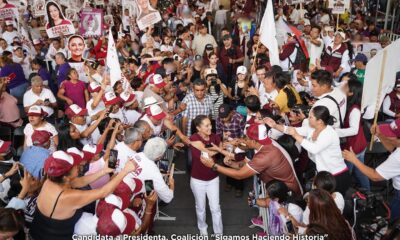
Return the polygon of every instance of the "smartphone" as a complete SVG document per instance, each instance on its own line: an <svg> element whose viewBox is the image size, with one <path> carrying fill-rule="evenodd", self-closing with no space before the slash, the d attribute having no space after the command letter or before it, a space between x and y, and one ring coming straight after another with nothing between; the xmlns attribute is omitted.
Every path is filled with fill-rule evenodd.
<svg viewBox="0 0 400 240"><path fill-rule="evenodd" d="M213 147L212 144L208 143L210 144L206 144L205 147L205 148L209 148Z"/></svg>
<svg viewBox="0 0 400 240"><path fill-rule="evenodd" d="M154 190L153 181L154 180L146 180L144 181L145 187L146 195L148 195Z"/></svg>
<svg viewBox="0 0 400 240"><path fill-rule="evenodd" d="M295 233L295 231L292 223L289 219L286 223L286 228L287 226L288 233Z"/></svg>
<svg viewBox="0 0 400 240"><path fill-rule="evenodd" d="M207 152L203 152L202 150L201 155L203 157L209 159L209 156Z"/></svg>
<svg viewBox="0 0 400 240"><path fill-rule="evenodd" d="M49 98L47 98L43 101L46 103L49 103L50 102Z"/></svg>
<svg viewBox="0 0 400 240"><path fill-rule="evenodd" d="M110 149L110 154L108 163L108 167L112 169L116 169L118 153L118 151L113 149L111 151Z"/></svg>
<svg viewBox="0 0 400 240"><path fill-rule="evenodd" d="M161 173L167 173L168 171L169 165L169 161L167 160L160 160L159 163L159 168Z"/></svg>
<svg viewBox="0 0 400 240"><path fill-rule="evenodd" d="M16 78L16 74L14 73L12 73L8 76L9 80L10 81L11 81L15 79Z"/></svg>

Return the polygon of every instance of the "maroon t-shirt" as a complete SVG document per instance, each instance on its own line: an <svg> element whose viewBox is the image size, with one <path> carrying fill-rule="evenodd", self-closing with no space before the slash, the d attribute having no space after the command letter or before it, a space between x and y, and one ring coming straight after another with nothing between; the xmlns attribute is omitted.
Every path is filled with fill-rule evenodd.
<svg viewBox="0 0 400 240"><path fill-rule="evenodd" d="M197 148L191 147L192 163L191 177L195 178L196 179L204 181L208 181L218 177L218 173L203 165L200 159L201 153ZM197 132L190 137L191 142L192 141L201 141L204 145L214 143L215 145L219 145L221 141L220 136L219 136L215 134L211 134L208 141L204 140Z"/></svg>

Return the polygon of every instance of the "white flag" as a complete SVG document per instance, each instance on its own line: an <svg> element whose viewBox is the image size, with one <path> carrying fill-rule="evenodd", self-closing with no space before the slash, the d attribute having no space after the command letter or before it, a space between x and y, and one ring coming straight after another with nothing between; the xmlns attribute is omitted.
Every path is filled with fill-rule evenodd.
<svg viewBox="0 0 400 240"><path fill-rule="evenodd" d="M108 45L106 61L106 65L110 74L110 78L111 86L114 86L115 83L122 78L122 73L119 62L116 48L114 40L112 35L111 28L110 28L109 32L108 41Z"/></svg>
<svg viewBox="0 0 400 240"><path fill-rule="evenodd" d="M260 41L263 45L267 47L269 51L269 56L271 65L280 65L278 43L276 37L276 30L273 9L273 5L272 0L269 0L267 4L266 10L265 10L260 27Z"/></svg>
<svg viewBox="0 0 400 240"><path fill-rule="evenodd" d="M366 118L373 118L369 115L374 113L375 107L378 100L378 95L379 83L381 71L384 71L383 76L382 82L382 86L378 107L380 107L386 94L390 93L393 89L395 85L396 79L396 72L400 71L400 63L399 59L400 53L400 38L385 48L387 56L385 66L382 66L383 58L383 50L378 51L378 52L373 58L369 60L366 66L363 88L362 104L361 109L363 110L368 106L368 110L364 116Z"/></svg>

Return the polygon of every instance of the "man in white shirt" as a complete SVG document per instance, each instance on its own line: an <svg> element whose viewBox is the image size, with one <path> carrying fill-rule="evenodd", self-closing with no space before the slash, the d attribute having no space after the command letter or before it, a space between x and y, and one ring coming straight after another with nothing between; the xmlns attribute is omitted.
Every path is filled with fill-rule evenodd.
<svg viewBox="0 0 400 240"><path fill-rule="evenodd" d="M12 44L15 37L18 37L18 32L14 30L14 28L13 21L9 20L6 21L6 26L5 30L2 35L2 38L6 40L9 45L11 45Z"/></svg>
<svg viewBox="0 0 400 240"><path fill-rule="evenodd" d="M207 33L207 25L206 27L203 23L200 27L199 32L199 34L195 36L192 45L192 49L199 55L203 55L205 47L208 44L212 44L214 48L214 52L216 52L218 46L217 43L212 35L208 34Z"/></svg>
<svg viewBox="0 0 400 240"><path fill-rule="evenodd" d="M141 133L139 129L133 128L129 128L125 130L124 138L124 142L121 142L116 145L115 148L118 152L118 159L119 163L116 171L121 171L125 165L129 161L136 161L138 166L133 174L132 172L129 176L135 177L140 179L144 182L146 180L152 180L155 192L156 192L161 200L168 203L173 199L173 191L174 187L173 180L169 183L172 183L169 188L164 181L162 176L156 164L151 160L143 153L137 153L141 146L143 141ZM141 192L145 192L144 185Z"/></svg>
<svg viewBox="0 0 400 240"><path fill-rule="evenodd" d="M221 30L227 23L227 14L228 10L224 9L223 5L220 5L219 8L220 9L216 11L214 21L215 30L216 36L218 41L220 41L221 35Z"/></svg>
<svg viewBox="0 0 400 240"><path fill-rule="evenodd" d="M347 99L345 94L338 88L333 88L332 84L333 82L331 73L325 70L318 70L311 74L312 93L314 97L319 99L314 103L313 107L318 106L323 106L327 107L331 115L337 119L333 126L335 128L340 128L340 122L343 121L346 113L346 109Z"/></svg>
<svg viewBox="0 0 400 240"><path fill-rule="evenodd" d="M260 99L261 105L261 107L274 101L278 93L276 89L275 85L273 82L273 77L271 73L267 74L265 68L263 67L258 67L256 71L256 76L259 84L255 84L257 90L257 85L258 87L258 94Z"/></svg>
<svg viewBox="0 0 400 240"><path fill-rule="evenodd" d="M348 161L352 163L365 175L372 181L379 181L388 180L392 179L395 193L390 205L390 211L391 221L399 220L400 214L400 145L400 119L398 119L389 124L383 124L378 126L374 125L371 129L371 133L377 137L378 137L381 142L386 149L391 152L390 156L382 163L375 169L367 166L359 160L357 158L356 154L352 150L350 151L347 150L343 151L343 157Z"/></svg>
<svg viewBox="0 0 400 240"><path fill-rule="evenodd" d="M47 53L45 57L45 59L50 60L52 61L52 65L54 69L56 65L55 58L56 54L60 52L64 54L64 56L67 56L67 51L63 48L63 44L62 43L59 39L55 38L57 39L53 39L52 43L50 45Z"/></svg>
<svg viewBox="0 0 400 240"><path fill-rule="evenodd" d="M315 25L311 28L310 36L307 40L307 46L310 57L310 65L315 65L313 66L317 66L316 59L321 59L321 55L324 48L324 43L320 37L321 29L319 26Z"/></svg>
<svg viewBox="0 0 400 240"><path fill-rule="evenodd" d="M40 76L36 76L32 78L31 82L32 88L25 93L23 97L23 103L25 111L25 112L29 112L28 111L31 106L36 105L41 106L43 110L47 113L47 117L51 116L54 112L54 108L58 107L57 106L57 102L55 97L53 93L48 89L43 87L43 81L41 77Z"/></svg>

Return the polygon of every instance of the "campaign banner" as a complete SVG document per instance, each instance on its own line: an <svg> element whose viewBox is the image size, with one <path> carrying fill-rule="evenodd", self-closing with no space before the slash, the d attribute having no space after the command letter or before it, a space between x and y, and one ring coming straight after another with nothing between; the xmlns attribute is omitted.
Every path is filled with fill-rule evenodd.
<svg viewBox="0 0 400 240"><path fill-rule="evenodd" d="M332 10L332 14L344 14L346 9L349 9L350 7L350 0L329 0L329 4L328 8L331 8Z"/></svg>
<svg viewBox="0 0 400 240"><path fill-rule="evenodd" d="M77 16L77 10L72 8L67 8L65 11L65 15L67 19L69 19L73 20L78 19Z"/></svg>
<svg viewBox="0 0 400 240"><path fill-rule="evenodd" d="M297 4L302 3L305 1L303 0L288 0L286 1L288 5L293 5Z"/></svg>
<svg viewBox="0 0 400 240"><path fill-rule="evenodd" d="M65 6L65 7L69 7L70 3L70 1L68 0L59 0L59 4Z"/></svg>
<svg viewBox="0 0 400 240"><path fill-rule="evenodd" d="M109 27L114 26L114 24L113 15L105 15L104 18L104 24L108 26Z"/></svg>
<svg viewBox="0 0 400 240"><path fill-rule="evenodd" d="M65 18L59 5L53 1L48 1L46 4L46 9L48 22L46 24L46 32L50 39L51 38L55 38L60 36L61 35L67 36L75 33L75 29L71 21Z"/></svg>
<svg viewBox="0 0 400 240"><path fill-rule="evenodd" d="M155 24L160 21L161 21L161 16L158 10L155 9L150 5L149 0L136 0L136 1L139 11L137 19L137 24L140 30L144 30L148 27Z"/></svg>
<svg viewBox="0 0 400 240"><path fill-rule="evenodd" d="M88 83L89 81L88 77L85 72L85 63L83 62L68 62L71 67L72 68L76 69L79 76L79 80L84 81L82 82Z"/></svg>
<svg viewBox="0 0 400 240"><path fill-rule="evenodd" d="M46 6L45 0L34 0L33 3L33 7L32 11L34 16L37 17L44 16L46 15L45 4Z"/></svg>
<svg viewBox="0 0 400 240"><path fill-rule="evenodd" d="M374 54L378 53L376 52L382 49L382 47L380 43L374 42L354 42L352 43L355 54L362 53L368 57L369 58L373 57L373 53Z"/></svg>
<svg viewBox="0 0 400 240"><path fill-rule="evenodd" d="M85 37L94 36L101 36L103 32L102 33L103 27L102 29L103 23L103 10L101 9L84 9L81 13L81 17L80 28L79 28L81 35Z"/></svg>
<svg viewBox="0 0 400 240"><path fill-rule="evenodd" d="M94 2L96 6L102 5L106 5L105 4L104 0L95 0Z"/></svg>
<svg viewBox="0 0 400 240"><path fill-rule="evenodd" d="M17 7L15 5L7 3L4 3L0 4L0 19L12 19L17 18L18 14L19 15Z"/></svg>

